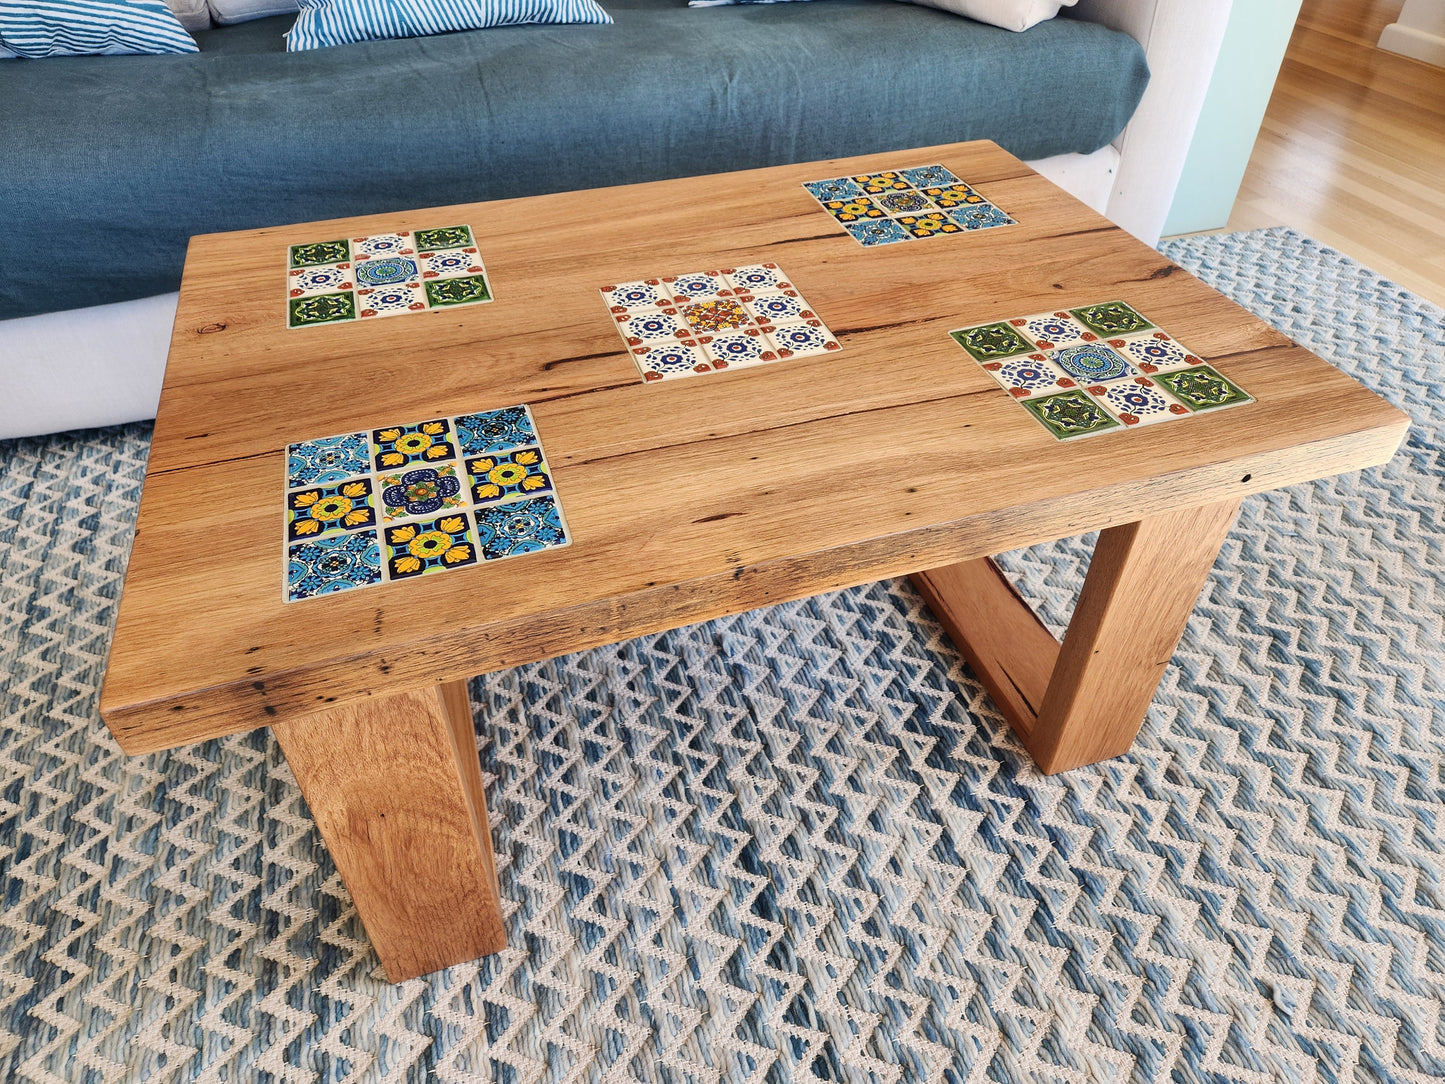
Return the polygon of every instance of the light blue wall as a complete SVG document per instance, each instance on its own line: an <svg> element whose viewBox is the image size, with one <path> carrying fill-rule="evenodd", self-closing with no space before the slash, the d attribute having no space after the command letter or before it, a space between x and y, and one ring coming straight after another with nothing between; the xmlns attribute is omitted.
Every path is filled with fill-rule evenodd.
<svg viewBox="0 0 1445 1084"><path fill-rule="evenodd" d="M1164 228L1165 235L1220 228L1227 222L1280 67L1302 0L1234 0L1223 44L1191 146L1180 183Z"/></svg>

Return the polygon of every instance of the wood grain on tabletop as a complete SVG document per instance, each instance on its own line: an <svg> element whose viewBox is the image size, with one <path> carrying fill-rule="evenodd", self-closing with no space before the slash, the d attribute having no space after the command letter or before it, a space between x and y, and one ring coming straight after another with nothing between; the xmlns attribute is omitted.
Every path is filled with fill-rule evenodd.
<svg viewBox="0 0 1445 1084"><path fill-rule="evenodd" d="M103 713L125 749L138 752L236 731L386 691L424 686L747 609L1385 461L1399 443L1408 420L1381 400L1093 213L990 143L973 143L604 190L203 237L193 240L131 563L103 697ZM569 548L290 605L282 603L281 492L286 441L530 402L574 540ZM947 337L950 328L1123 297L1260 401L1111 437L1058 443ZM775 261L844 345L839 354L644 385L596 290L605 284L761 261ZM284 327L284 253L289 243L462 222L472 224L498 300L486 305L345 325L291 330ZM941 161L1020 220L1018 227L863 249L800 187L803 180Z"/></svg>

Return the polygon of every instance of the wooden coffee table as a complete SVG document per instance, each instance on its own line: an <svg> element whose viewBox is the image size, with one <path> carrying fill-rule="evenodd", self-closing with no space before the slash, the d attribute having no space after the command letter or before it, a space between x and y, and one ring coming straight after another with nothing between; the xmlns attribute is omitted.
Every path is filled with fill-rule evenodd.
<svg viewBox="0 0 1445 1084"><path fill-rule="evenodd" d="M123 750L139 754L263 726L272 726L390 978L397 980L499 950L505 943L466 679L474 675L842 587L910 573L1042 770L1052 773L1126 752L1244 495L1387 461L1408 427L1398 410L1172 264L989 143L971 143L709 177L198 237L191 244L134 544L102 696L102 714ZM288 442L529 403L566 517L570 545L288 603L282 506ZM1245 405L1058 441L948 331L1121 298L1255 398ZM604 285L758 262L776 262L834 334L841 350L675 380L644 382L597 290ZM433 311L291 329L280 283L290 245L452 224L470 224L494 300ZM941 162L1015 217L1018 225L871 247L856 243L801 185L803 181ZM988 554L1097 529L1102 532L1073 623L1061 647L987 561Z"/></svg>

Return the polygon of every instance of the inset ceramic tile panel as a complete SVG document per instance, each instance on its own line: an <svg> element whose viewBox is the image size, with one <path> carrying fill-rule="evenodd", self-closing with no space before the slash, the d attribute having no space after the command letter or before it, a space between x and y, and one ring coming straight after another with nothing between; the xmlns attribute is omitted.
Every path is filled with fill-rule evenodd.
<svg viewBox="0 0 1445 1084"><path fill-rule="evenodd" d="M854 240L865 247L941 236L1016 224L1012 217L942 165L937 164L807 182L803 186Z"/></svg>
<svg viewBox="0 0 1445 1084"><path fill-rule="evenodd" d="M431 575L569 544L570 538L533 416L525 404L464 415L429 419L288 444L284 490L284 599L289 602L381 583Z"/></svg>
<svg viewBox="0 0 1445 1084"><path fill-rule="evenodd" d="M491 286L469 225L457 225L422 230L333 239L289 246L287 273L287 325L293 329L477 304L493 300Z"/></svg>
<svg viewBox="0 0 1445 1084"><path fill-rule="evenodd" d="M954 330L949 336L1056 438L1064 440L1184 418L1196 413L1251 402L1253 398L1125 301L1115 300L1064 310L992 322Z"/></svg>
<svg viewBox="0 0 1445 1084"><path fill-rule="evenodd" d="M776 264L767 263L604 286L599 290L622 338L645 381L657 381L838 351L841 347L833 335Z"/></svg>

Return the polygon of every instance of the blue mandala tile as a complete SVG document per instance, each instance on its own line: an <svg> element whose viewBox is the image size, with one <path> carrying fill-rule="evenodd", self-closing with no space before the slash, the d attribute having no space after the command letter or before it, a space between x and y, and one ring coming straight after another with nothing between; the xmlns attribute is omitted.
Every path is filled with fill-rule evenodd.
<svg viewBox="0 0 1445 1084"><path fill-rule="evenodd" d="M352 290L354 286L350 263L293 268L289 272L289 297L294 298Z"/></svg>
<svg viewBox="0 0 1445 1084"><path fill-rule="evenodd" d="M526 445L537 444L539 439L529 408L524 404L461 416L455 419L455 434L463 456L506 451Z"/></svg>
<svg viewBox="0 0 1445 1084"><path fill-rule="evenodd" d="M291 602L380 583L382 576L380 549L375 531L365 530L318 538L291 545L287 551L286 600Z"/></svg>
<svg viewBox="0 0 1445 1084"><path fill-rule="evenodd" d="M816 314L808 308L804 300L794 292L774 292L752 297L744 303L744 307L755 319L764 324L775 324L781 322L816 319Z"/></svg>
<svg viewBox="0 0 1445 1084"><path fill-rule="evenodd" d="M819 202L826 202L832 200L846 200L863 195L863 190L849 176L830 179L807 182L802 186Z"/></svg>
<svg viewBox="0 0 1445 1084"><path fill-rule="evenodd" d="M938 164L899 170L901 176L916 188L938 187L962 184L961 180L945 167Z"/></svg>
<svg viewBox="0 0 1445 1084"><path fill-rule="evenodd" d="M1067 312L1061 312L1039 314L1011 322L1039 349L1049 350L1087 342L1097 341L1098 336L1076 320Z"/></svg>
<svg viewBox="0 0 1445 1084"><path fill-rule="evenodd" d="M633 356L645 380L650 382L711 372L713 367L701 347L689 345L655 347L636 351Z"/></svg>
<svg viewBox="0 0 1445 1084"><path fill-rule="evenodd" d="M561 513L560 505L554 496L545 495L478 509L475 513L483 560L488 561L530 553L566 545L570 541Z"/></svg>
<svg viewBox="0 0 1445 1084"><path fill-rule="evenodd" d="M552 479L540 447L529 447L510 452L471 457L466 460L466 467L472 501L478 505L494 504L520 497L541 494L552 490Z"/></svg>
<svg viewBox="0 0 1445 1084"><path fill-rule="evenodd" d="M412 464L428 464L455 458L450 422L445 419L437 419L412 425L392 426L371 431L371 451L376 471L398 471Z"/></svg>
<svg viewBox="0 0 1445 1084"><path fill-rule="evenodd" d="M992 361L983 363L983 367L1015 398L1023 398L1043 393L1054 393L1076 386L1075 381L1054 366L1042 354L1033 354L1023 358L1015 358L1005 361Z"/></svg>
<svg viewBox="0 0 1445 1084"><path fill-rule="evenodd" d="M1161 330L1134 338L1120 340L1110 339L1109 345L1127 356L1146 373L1191 367L1203 364L1202 360Z"/></svg>
<svg viewBox="0 0 1445 1084"><path fill-rule="evenodd" d="M358 288L386 286L404 283L414 283L420 278L420 270L415 259L408 256L378 256L364 260L358 259L354 262L353 273Z"/></svg>
<svg viewBox="0 0 1445 1084"><path fill-rule="evenodd" d="M766 291L788 291L793 289L792 284L784 277L780 268L774 263L764 263L733 268L724 269L723 274L736 293L745 294L755 294Z"/></svg>
<svg viewBox="0 0 1445 1084"><path fill-rule="evenodd" d="M394 581L465 567L477 563L477 537L466 514L458 511L428 520L409 521L387 527L383 532L388 579Z"/></svg>
<svg viewBox="0 0 1445 1084"><path fill-rule="evenodd" d="M949 216L966 230L976 230L1016 224L1014 220L997 206L987 202L956 207L948 211Z"/></svg>
<svg viewBox="0 0 1445 1084"><path fill-rule="evenodd" d="M624 313L632 310L664 307L672 305L672 292L658 278L604 286L600 288L604 301L613 313Z"/></svg>
<svg viewBox="0 0 1445 1084"><path fill-rule="evenodd" d="M841 346L832 336L830 331L818 321L778 326L769 334L780 358L812 356L840 350Z"/></svg>
<svg viewBox="0 0 1445 1084"><path fill-rule="evenodd" d="M1128 376L1137 376L1140 372L1130 361L1106 344L1096 342L1079 344L1053 351L1046 355L1051 362L1070 376L1084 382L1100 382Z"/></svg>
<svg viewBox="0 0 1445 1084"><path fill-rule="evenodd" d="M355 298L359 318L365 319L425 311L427 307L426 296L419 283L413 282L386 286L358 288Z"/></svg>
<svg viewBox="0 0 1445 1084"><path fill-rule="evenodd" d="M292 542L338 532L358 530L375 526L376 518L371 479L356 478L333 485L305 488L288 492L286 501L287 539Z"/></svg>
<svg viewBox="0 0 1445 1084"><path fill-rule="evenodd" d="M855 240L866 247L912 240L913 238L906 229L891 219L873 219L863 221L842 223L844 227Z"/></svg>
<svg viewBox="0 0 1445 1084"><path fill-rule="evenodd" d="M323 484L332 484L369 472L368 442L365 433L352 433L287 445L287 488Z"/></svg>
<svg viewBox="0 0 1445 1084"><path fill-rule="evenodd" d="M710 300L731 295L732 291L721 274L709 272L662 278L662 286L672 291L672 299L675 304Z"/></svg>

